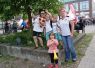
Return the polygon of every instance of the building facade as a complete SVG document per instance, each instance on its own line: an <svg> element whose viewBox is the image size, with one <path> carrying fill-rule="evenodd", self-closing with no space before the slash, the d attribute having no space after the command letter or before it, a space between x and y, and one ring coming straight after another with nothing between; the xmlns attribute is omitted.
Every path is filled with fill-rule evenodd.
<svg viewBox="0 0 95 68"><path fill-rule="evenodd" d="M95 0L92 0L92 16L95 17Z"/></svg>
<svg viewBox="0 0 95 68"><path fill-rule="evenodd" d="M95 10L94 6L95 8L95 4L94 0L61 0L64 4L64 6L67 12L69 11L69 4L73 4L76 11L76 15L82 15L91 17L95 16Z"/></svg>

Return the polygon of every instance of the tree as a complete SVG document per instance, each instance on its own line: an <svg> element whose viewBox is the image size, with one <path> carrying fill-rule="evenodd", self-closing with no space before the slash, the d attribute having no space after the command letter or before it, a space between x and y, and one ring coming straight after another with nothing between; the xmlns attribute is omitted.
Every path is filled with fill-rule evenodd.
<svg viewBox="0 0 95 68"><path fill-rule="evenodd" d="M31 21L32 23L31 17L32 19L31 14L32 10L34 12L38 11L40 9L49 9L51 11L56 13L60 6L62 5L60 1L59 3L59 0L0 0L0 10L3 10L0 12L5 19L7 15L5 14L7 13L9 17L6 19L10 19L11 17L12 16L17 15L17 14L25 12L28 16L28 17L30 24L32 30L32 25Z"/></svg>
<svg viewBox="0 0 95 68"><path fill-rule="evenodd" d="M7 0L0 0L0 16L2 20L7 20L12 18L12 16L13 16L11 11L10 10L9 1Z"/></svg>

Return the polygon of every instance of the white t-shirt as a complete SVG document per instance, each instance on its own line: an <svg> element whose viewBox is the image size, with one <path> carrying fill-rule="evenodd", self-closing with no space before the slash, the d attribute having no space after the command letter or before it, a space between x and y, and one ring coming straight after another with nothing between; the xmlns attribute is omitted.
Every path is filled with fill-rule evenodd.
<svg viewBox="0 0 95 68"><path fill-rule="evenodd" d="M21 20L17 21L18 26L20 27L23 21L23 19L19 19Z"/></svg>
<svg viewBox="0 0 95 68"><path fill-rule="evenodd" d="M50 31L52 31L51 25L50 24L50 20L48 21L46 21L46 33Z"/></svg>
<svg viewBox="0 0 95 68"><path fill-rule="evenodd" d="M43 28L40 27L39 21L39 17L38 17L33 21L34 23L33 27L34 25L33 30L34 31L39 32L43 32Z"/></svg>
<svg viewBox="0 0 95 68"><path fill-rule="evenodd" d="M68 17L63 18L65 19L61 19L57 22L59 22L58 25L60 27L62 34L62 36L67 36L71 34L70 30L69 23L71 19Z"/></svg>
<svg viewBox="0 0 95 68"><path fill-rule="evenodd" d="M53 33L57 33L58 32L57 29L57 22L53 23L52 22L52 27Z"/></svg>
<svg viewBox="0 0 95 68"><path fill-rule="evenodd" d="M34 28L35 19L32 18L32 24Z"/></svg>

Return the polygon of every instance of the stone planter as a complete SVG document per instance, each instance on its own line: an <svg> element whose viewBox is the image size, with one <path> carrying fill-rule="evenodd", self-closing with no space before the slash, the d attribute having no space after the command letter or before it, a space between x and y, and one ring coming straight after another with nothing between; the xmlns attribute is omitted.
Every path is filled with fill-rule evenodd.
<svg viewBox="0 0 95 68"><path fill-rule="evenodd" d="M41 50L43 49L36 50L35 48L35 50L32 48L22 47L8 46L5 44L1 44L0 47L0 53L3 55L8 55L17 57L25 59L28 59L39 63L43 63L48 64L50 61L49 57L48 59L49 56L47 52L47 50ZM74 44L77 44L79 41L80 40L85 36L85 34L81 34L75 39L74 40ZM63 51L65 50L60 50L59 55L60 58L63 54ZM61 59L58 60L61 61Z"/></svg>

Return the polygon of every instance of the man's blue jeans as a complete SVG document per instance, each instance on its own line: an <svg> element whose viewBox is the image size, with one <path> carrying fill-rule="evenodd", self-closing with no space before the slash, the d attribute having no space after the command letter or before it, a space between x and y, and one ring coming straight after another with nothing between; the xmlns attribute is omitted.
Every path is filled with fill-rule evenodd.
<svg viewBox="0 0 95 68"><path fill-rule="evenodd" d="M65 51L65 60L69 60L71 55L72 59L72 60L76 59L76 54L74 46L72 37L69 35L67 36L62 36L63 44Z"/></svg>

